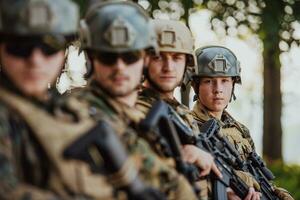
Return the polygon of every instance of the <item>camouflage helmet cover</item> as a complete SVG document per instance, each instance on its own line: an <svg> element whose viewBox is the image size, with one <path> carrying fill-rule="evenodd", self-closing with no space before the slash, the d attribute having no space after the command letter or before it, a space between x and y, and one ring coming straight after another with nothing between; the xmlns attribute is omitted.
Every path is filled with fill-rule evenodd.
<svg viewBox="0 0 300 200"><path fill-rule="evenodd" d="M240 63L234 53L229 49L225 47L219 46L207 46L197 49L196 52L197 62L197 66L195 66L195 71L193 76L194 78L201 77L216 77L220 76L225 77L234 77L235 79L235 83L237 83L241 84L241 77L240 73L241 73Z"/></svg>
<svg viewBox="0 0 300 200"><path fill-rule="evenodd" d="M159 51L168 52L174 52L183 53L188 55L187 66L195 67L196 61L194 54L194 40L191 32L188 28L184 23L180 21L170 20L154 19L153 22L157 37L159 47Z"/></svg>
<svg viewBox="0 0 300 200"><path fill-rule="evenodd" d="M37 35L52 34L69 35L73 35L78 31L79 10L78 6L70 0L4 0L0 0L0 34L10 35L31 36Z"/></svg>
<svg viewBox="0 0 300 200"><path fill-rule="evenodd" d="M145 10L137 4L129 1L113 0L115 1L109 1L97 3L90 7L85 17L85 19L80 21L80 35L83 49L86 49L119 53L122 52L152 48L156 50L157 44L153 26L151 22L150 18Z"/></svg>

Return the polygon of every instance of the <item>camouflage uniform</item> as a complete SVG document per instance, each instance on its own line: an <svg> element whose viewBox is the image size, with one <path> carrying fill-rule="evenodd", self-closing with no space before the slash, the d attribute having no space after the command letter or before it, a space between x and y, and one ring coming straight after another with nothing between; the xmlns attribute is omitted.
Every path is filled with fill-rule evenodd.
<svg viewBox="0 0 300 200"><path fill-rule="evenodd" d="M104 117L110 118L107 120L114 129L117 132L126 148L129 152L130 156L134 161L139 171L140 177L148 184L155 187L168 196L168 199L195 199L192 189L186 179L177 173L173 168L174 164L172 160L166 159L158 156L154 153L146 140L140 137L137 132L138 128L138 123L145 115L136 109L119 102L112 98L101 89L96 82L92 82L90 86L86 90L79 92L75 95L80 101L89 103L89 110L90 114L96 121Z"/></svg>
<svg viewBox="0 0 300 200"><path fill-rule="evenodd" d="M90 115L96 121L106 118L109 123L120 137L122 142L128 151L130 157L134 162L138 170L140 176L145 183L159 190L163 193L170 199L196 199L193 191L190 185L182 175L179 175L173 167L173 161L168 160L160 157L152 151L148 143L143 139L138 130L138 122L145 116L134 108L128 106L116 100L118 96L110 93L109 88L103 88L102 82L95 78L86 89L73 95L82 102L88 102ZM129 1L107 1L96 3L88 9L86 16L81 22L80 34L82 45L82 49L86 50L87 54L90 59L92 65L95 65L95 61L102 63L98 56L102 53L108 53L118 59L122 59L125 66L127 64L124 57L120 57L124 53L141 52L145 52L149 49L155 50L156 42L149 16L141 7L134 3ZM112 61L115 63L106 63L104 67L116 69L116 61ZM135 88L128 93L132 94L136 92ZM94 69L98 66L91 66ZM96 78L98 74L93 74Z"/></svg>
<svg viewBox="0 0 300 200"><path fill-rule="evenodd" d="M79 198L86 199L112 199L112 188L108 185L103 177L91 175L88 167L85 163L62 161L60 157L64 147L72 141L75 137L79 136L89 130L93 125L92 121L88 120L87 113L82 121L70 121L71 114L64 111L63 115L60 109L56 109L55 103L49 107L51 100L45 103L32 100L6 88L1 86L0 105L1 110L0 131L0 140L1 144L0 153L2 158L1 169L1 179L0 183L1 187L0 195L1 199L22 199L26 198L31 199L75 199ZM83 113L83 111L76 110L74 105L72 113ZM88 110L83 106L77 104L77 109ZM60 138L64 136L64 141Z"/></svg>
<svg viewBox="0 0 300 200"><path fill-rule="evenodd" d="M197 121L194 120L192 113L186 106L180 103L174 98L175 99L162 99L175 110L179 117L178 119L182 120L182 122L192 129L194 134L198 134L200 132L198 126ZM149 88L143 88L143 89L139 94L139 98L136 105L137 109L141 111L146 115L153 105L157 100L161 99L159 93ZM201 200L209 199L209 196L211 196L211 185L208 183L209 181L205 179L198 182L200 183L196 185L200 187L200 192L199 196Z"/></svg>
<svg viewBox="0 0 300 200"><path fill-rule="evenodd" d="M248 157L249 153L250 153L255 149L254 144L254 143L251 137L248 129L242 124L238 122L225 110L224 110L222 115L221 120L217 120L221 128L221 131L223 135L227 137L229 141L233 144L240 154L244 160ZM198 122L200 126L207 121L212 118L214 118L200 102L198 99L193 109L193 113L194 117Z"/></svg>
<svg viewBox="0 0 300 200"><path fill-rule="evenodd" d="M186 60L185 73L190 68L196 64L193 50L194 42L192 35L189 29L182 23L180 21L164 20L155 19L153 20L156 33L158 39L159 47L159 52L170 52L181 53L186 55ZM180 120L190 128L191 128L194 134L198 134L200 132L197 123L193 118L191 112L188 107L184 105L179 102L175 98L162 98L159 92L159 89L156 83L151 80L147 67L145 73L145 79L150 83L151 88L143 87L139 93L138 102L137 100L136 107L146 115L156 101L160 99L164 100L167 104L171 106L178 116L179 121ZM210 185L206 179L205 179L198 182L197 185L200 189L199 199L208 199L210 195Z"/></svg>
<svg viewBox="0 0 300 200"><path fill-rule="evenodd" d="M235 84L241 84L241 71L240 64L235 55L231 50L221 46L206 46L208 47L203 47L196 50L196 55L198 64L195 68L192 83L197 98L199 87L201 77L232 77L233 81L233 86L231 98L235 100L234 89ZM221 134L225 136L234 146L239 153L242 159L246 160L251 152L255 151L255 147L248 128L234 119L226 110L224 110L220 120L216 119L221 128ZM193 114L200 126L210 119L215 117L211 116L206 108L198 99L193 109ZM259 191L260 187L256 180L249 173L241 171L237 171L237 173L245 182L249 187L253 187ZM285 189L274 187L275 193L282 199L293 199Z"/></svg>
<svg viewBox="0 0 300 200"><path fill-rule="evenodd" d="M197 123L193 118L193 116L191 112L188 107L184 105L179 102L174 98L175 99L163 99L166 103L172 107L183 121L186 124L192 129L194 133L198 133L199 129ZM146 115L151 108L154 103L161 98L158 92L150 88L142 88L142 89L139 93L139 95L137 103L136 102L136 107Z"/></svg>
<svg viewBox="0 0 300 200"><path fill-rule="evenodd" d="M49 171L46 169L49 162L44 152L36 141L31 138L31 132L20 116L18 116L6 105L0 100L0 155L1 159L0 170L0 199L23 199L27 197L31 199L60 199L53 193L48 191L46 179L49 175ZM22 167L21 163L24 163L25 169Z"/></svg>
<svg viewBox="0 0 300 200"><path fill-rule="evenodd" d="M19 199L37 200L76 199L112 199L112 188L106 182L104 177L92 175L88 167L85 163L77 161L68 161L62 158L62 153L65 147L74 139L87 131L94 126L94 122L88 117L87 109L82 105L70 100L67 104L70 112L60 109L56 106L59 99L53 91L49 92L48 100L40 101L33 97L26 96L8 77L3 69L0 75L0 199L6 200ZM0 4L0 23L1 45L16 41L10 39L19 39L21 43L26 40L26 44L34 45L33 41L37 40L47 48L66 45L68 41L67 37L71 36L77 32L79 13L78 7L69 0L50 0L18 1L2 0ZM18 58L29 59L20 55L13 55ZM64 50L62 46L58 51ZM75 115L78 120L74 120Z"/></svg>

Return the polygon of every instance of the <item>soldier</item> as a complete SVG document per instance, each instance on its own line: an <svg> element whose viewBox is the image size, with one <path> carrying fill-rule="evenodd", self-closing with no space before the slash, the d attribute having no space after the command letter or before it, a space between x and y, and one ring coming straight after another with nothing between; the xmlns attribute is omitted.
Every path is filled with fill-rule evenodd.
<svg viewBox="0 0 300 200"><path fill-rule="evenodd" d="M111 125L118 134L136 162L141 176L145 182L157 188L166 195L170 199L196 199L191 187L185 178L177 173L167 162L173 162L159 157L153 152L147 142L138 136L136 131L138 122L143 118L143 114L139 112L134 107L137 97L137 89L140 84L143 68L149 54L153 53L157 45L154 32L147 13L141 7L134 3L123 1L109 1L107 2L97 3L90 7L83 21L81 21L81 31L82 47L86 52L91 64L91 83L86 90L78 92L75 96L83 102L87 101L90 106L90 115L96 120L102 119L104 115L108 117Z"/></svg>
<svg viewBox="0 0 300 200"><path fill-rule="evenodd" d="M221 133L226 136L240 154L242 159L246 159L251 152L256 150L248 129L245 126L234 119L226 110L227 107L232 99L235 99L234 90L235 84L241 84L241 71L240 64L235 55L231 50L221 46L207 46L196 50L196 53L198 64L195 68L195 73L192 80L192 85L196 95L197 99L196 103L193 109L193 112L196 120L201 124L212 118L218 119L219 124L222 128ZM277 188L276 192L281 199L293 199L286 191ZM259 189L257 183L248 176L248 185L254 184L250 190ZM228 193L230 199L237 199L237 197L232 191ZM253 192L253 199L260 199L258 192Z"/></svg>
<svg viewBox="0 0 300 200"><path fill-rule="evenodd" d="M49 200L64 199L111 199L112 188L105 182L103 177L92 175L88 167L85 163L77 161L67 161L62 158L64 147L73 139L88 130L94 125L93 121L88 119L88 112L79 104L74 102L69 104L70 113L63 113L56 109L56 100L59 99L54 90L48 90L49 86L53 85L64 65L66 46L78 32L79 10L75 3L68 0L34 0L22 1L0 0L0 64L1 68L0 81L0 185L0 199L6 200L17 199ZM71 118L76 114L76 121Z"/></svg>
<svg viewBox="0 0 300 200"><path fill-rule="evenodd" d="M182 22L178 21L154 19L153 21L158 41L160 54L151 56L148 65L145 70L145 81L144 86L145 86L139 94L139 99L136 106L140 110L146 114L152 106L158 99L162 99L170 105L176 112L183 123L192 128L194 133L198 135L199 131L196 121L194 120L190 110L185 106L177 101L174 96L174 91L176 87L181 85L184 74L187 70L195 65L195 60L193 51L194 41L190 31ZM194 163L198 166L203 169L201 175L203 176L208 175L211 169L220 176L220 173L212 160L211 156L203 151L192 145L183 145L183 157L187 162ZM200 192L201 199L205 199L209 197L208 186L205 180L200 182L201 194Z"/></svg>

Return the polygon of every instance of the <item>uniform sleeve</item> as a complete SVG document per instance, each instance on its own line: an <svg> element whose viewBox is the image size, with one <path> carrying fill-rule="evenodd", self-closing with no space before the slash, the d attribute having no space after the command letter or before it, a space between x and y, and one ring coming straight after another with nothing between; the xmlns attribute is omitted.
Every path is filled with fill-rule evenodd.
<svg viewBox="0 0 300 200"><path fill-rule="evenodd" d="M40 199L49 200L60 200L55 195L48 191L42 190L36 187L21 182L18 178L16 171L16 163L14 159L12 144L11 138L9 135L9 124L7 119L5 119L3 112L0 112L0 200L19 200L23 199L32 200L42 200Z"/></svg>

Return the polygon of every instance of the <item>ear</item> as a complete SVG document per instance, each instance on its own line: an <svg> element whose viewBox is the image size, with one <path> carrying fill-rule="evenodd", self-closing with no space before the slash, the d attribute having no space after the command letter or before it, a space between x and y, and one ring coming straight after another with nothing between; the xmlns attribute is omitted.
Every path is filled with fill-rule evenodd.
<svg viewBox="0 0 300 200"><path fill-rule="evenodd" d="M150 55L149 54L145 54L144 59L144 68L148 68L148 66L150 62Z"/></svg>

